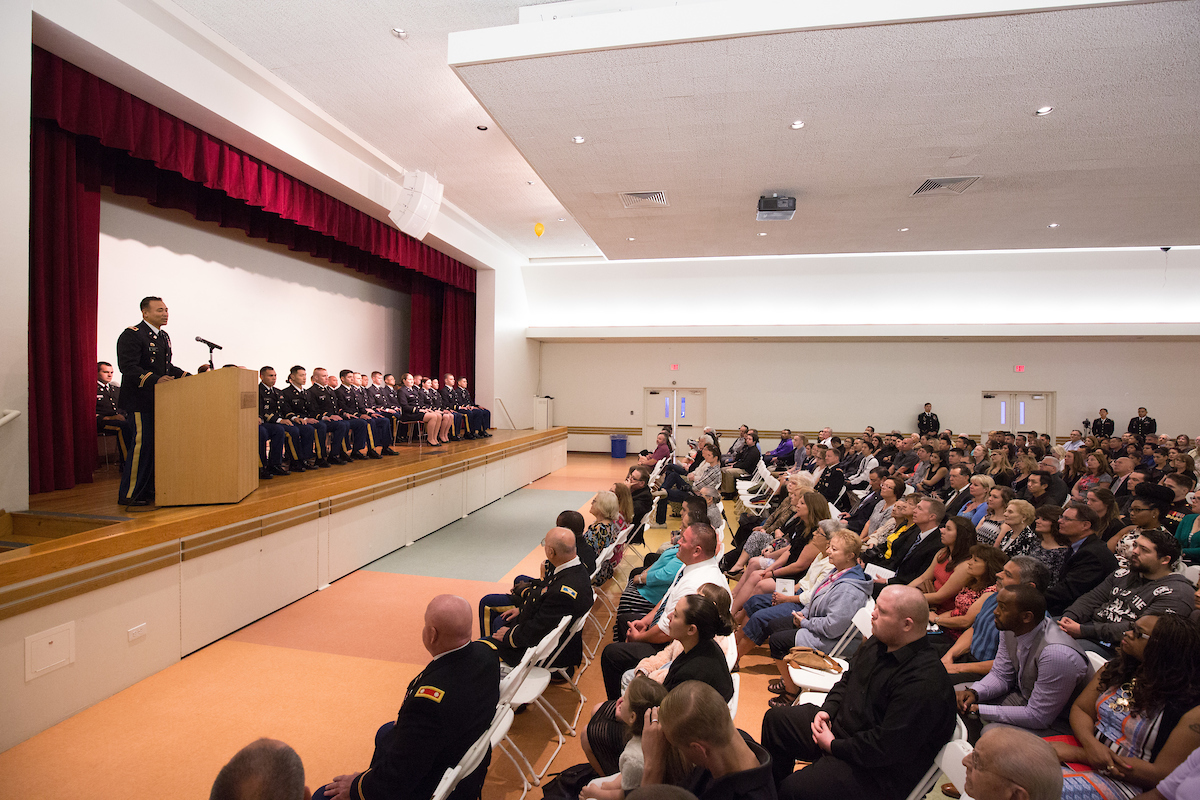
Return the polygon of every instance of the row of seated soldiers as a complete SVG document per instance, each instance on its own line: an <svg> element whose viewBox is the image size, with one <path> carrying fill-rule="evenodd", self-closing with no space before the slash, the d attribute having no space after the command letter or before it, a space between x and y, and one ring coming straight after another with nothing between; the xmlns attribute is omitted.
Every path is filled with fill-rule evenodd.
<svg viewBox="0 0 1200 800"><path fill-rule="evenodd" d="M304 366L292 366L283 389L275 387L279 376L272 366L261 367L258 391L260 475L262 479L396 454L391 445L414 438L415 429L423 428L428 445L439 446L447 441L490 437L490 411L473 404L466 378L445 374L441 386L436 379L404 373L398 386L395 376L374 371L370 376L344 369L336 377L323 368L315 368L310 383ZM96 411L98 434L116 434L123 461L132 435L132 425L116 407L117 386L112 383L113 367L108 362L98 362ZM289 468L284 467L285 457L291 462Z"/></svg>

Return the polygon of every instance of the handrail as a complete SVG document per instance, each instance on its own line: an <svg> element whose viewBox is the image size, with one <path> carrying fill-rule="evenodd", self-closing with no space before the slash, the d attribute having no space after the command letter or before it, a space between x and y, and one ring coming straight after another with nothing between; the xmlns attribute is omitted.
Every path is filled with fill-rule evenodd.
<svg viewBox="0 0 1200 800"><path fill-rule="evenodd" d="M516 430L515 424L502 399L496 396L497 401L507 417L510 425L511 429Z"/></svg>
<svg viewBox="0 0 1200 800"><path fill-rule="evenodd" d="M20 416L21 411L17 410L3 410L3 416L0 416L0 426L4 425Z"/></svg>

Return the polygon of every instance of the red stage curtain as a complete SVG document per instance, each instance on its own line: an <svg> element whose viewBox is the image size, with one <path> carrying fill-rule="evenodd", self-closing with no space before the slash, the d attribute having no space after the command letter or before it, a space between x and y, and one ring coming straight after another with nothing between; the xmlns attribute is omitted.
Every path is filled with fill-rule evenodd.
<svg viewBox="0 0 1200 800"><path fill-rule="evenodd" d="M33 118L53 120L64 130L98 139L103 146L118 149L193 182L198 183L334 240L456 288L473 293L475 286L474 270L358 210L184 122L44 50L34 46L32 112Z"/></svg>
<svg viewBox="0 0 1200 800"><path fill-rule="evenodd" d="M441 334L439 354L440 373L449 372L456 376L467 376L473 384L476 377L473 373L475 362L475 326L475 295L446 286L443 295Z"/></svg>
<svg viewBox="0 0 1200 800"><path fill-rule="evenodd" d="M29 469L31 493L70 488L79 483L91 483L96 461L95 397L93 390L97 351L98 255L100 200L97 163L94 145L60 130L52 123L34 120L31 135L31 184L29 324Z"/></svg>
<svg viewBox="0 0 1200 800"><path fill-rule="evenodd" d="M410 293L411 298L409 372L432 377L437 376L439 372L442 318L443 285L420 276L414 276Z"/></svg>

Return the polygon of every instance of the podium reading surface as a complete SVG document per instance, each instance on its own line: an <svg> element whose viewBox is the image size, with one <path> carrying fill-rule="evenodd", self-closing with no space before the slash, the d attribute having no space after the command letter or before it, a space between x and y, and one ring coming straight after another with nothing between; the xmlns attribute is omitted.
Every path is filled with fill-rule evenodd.
<svg viewBox="0 0 1200 800"><path fill-rule="evenodd" d="M257 423L257 374L250 370L228 367L158 384L155 388L155 429L156 505L162 506L237 503L258 487Z"/></svg>

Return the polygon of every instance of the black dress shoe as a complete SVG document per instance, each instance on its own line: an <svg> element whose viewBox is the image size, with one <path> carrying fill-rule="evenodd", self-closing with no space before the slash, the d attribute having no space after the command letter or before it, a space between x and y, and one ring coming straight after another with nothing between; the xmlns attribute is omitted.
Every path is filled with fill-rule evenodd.
<svg viewBox="0 0 1200 800"><path fill-rule="evenodd" d="M351 459L356 461L363 460L367 460L367 456L357 451L355 451L350 457Z"/></svg>
<svg viewBox="0 0 1200 800"><path fill-rule="evenodd" d="M318 459L314 462L314 466L318 468L330 468L331 466L328 460L324 459Z"/></svg>
<svg viewBox="0 0 1200 800"><path fill-rule="evenodd" d="M277 476L286 476L290 474L288 471L280 466L272 466L268 468L271 474Z"/></svg>
<svg viewBox="0 0 1200 800"><path fill-rule="evenodd" d="M397 456L400 454L394 450L389 446L382 449L382 455L387 456Z"/></svg>
<svg viewBox="0 0 1200 800"><path fill-rule="evenodd" d="M367 458L374 460L382 460L383 456L378 453L372 449L367 449Z"/></svg>
<svg viewBox="0 0 1200 800"><path fill-rule="evenodd" d="M306 472L308 468L301 462L296 461L291 463L289 470L289 472L294 473L301 473Z"/></svg>
<svg viewBox="0 0 1200 800"><path fill-rule="evenodd" d="M269 480L273 478L273 476L268 468L260 468L259 472L259 476L260 480Z"/></svg>
<svg viewBox="0 0 1200 800"><path fill-rule="evenodd" d="M121 504L128 508L144 508L152 505L152 501L145 499L134 499L136 500L122 501Z"/></svg>

